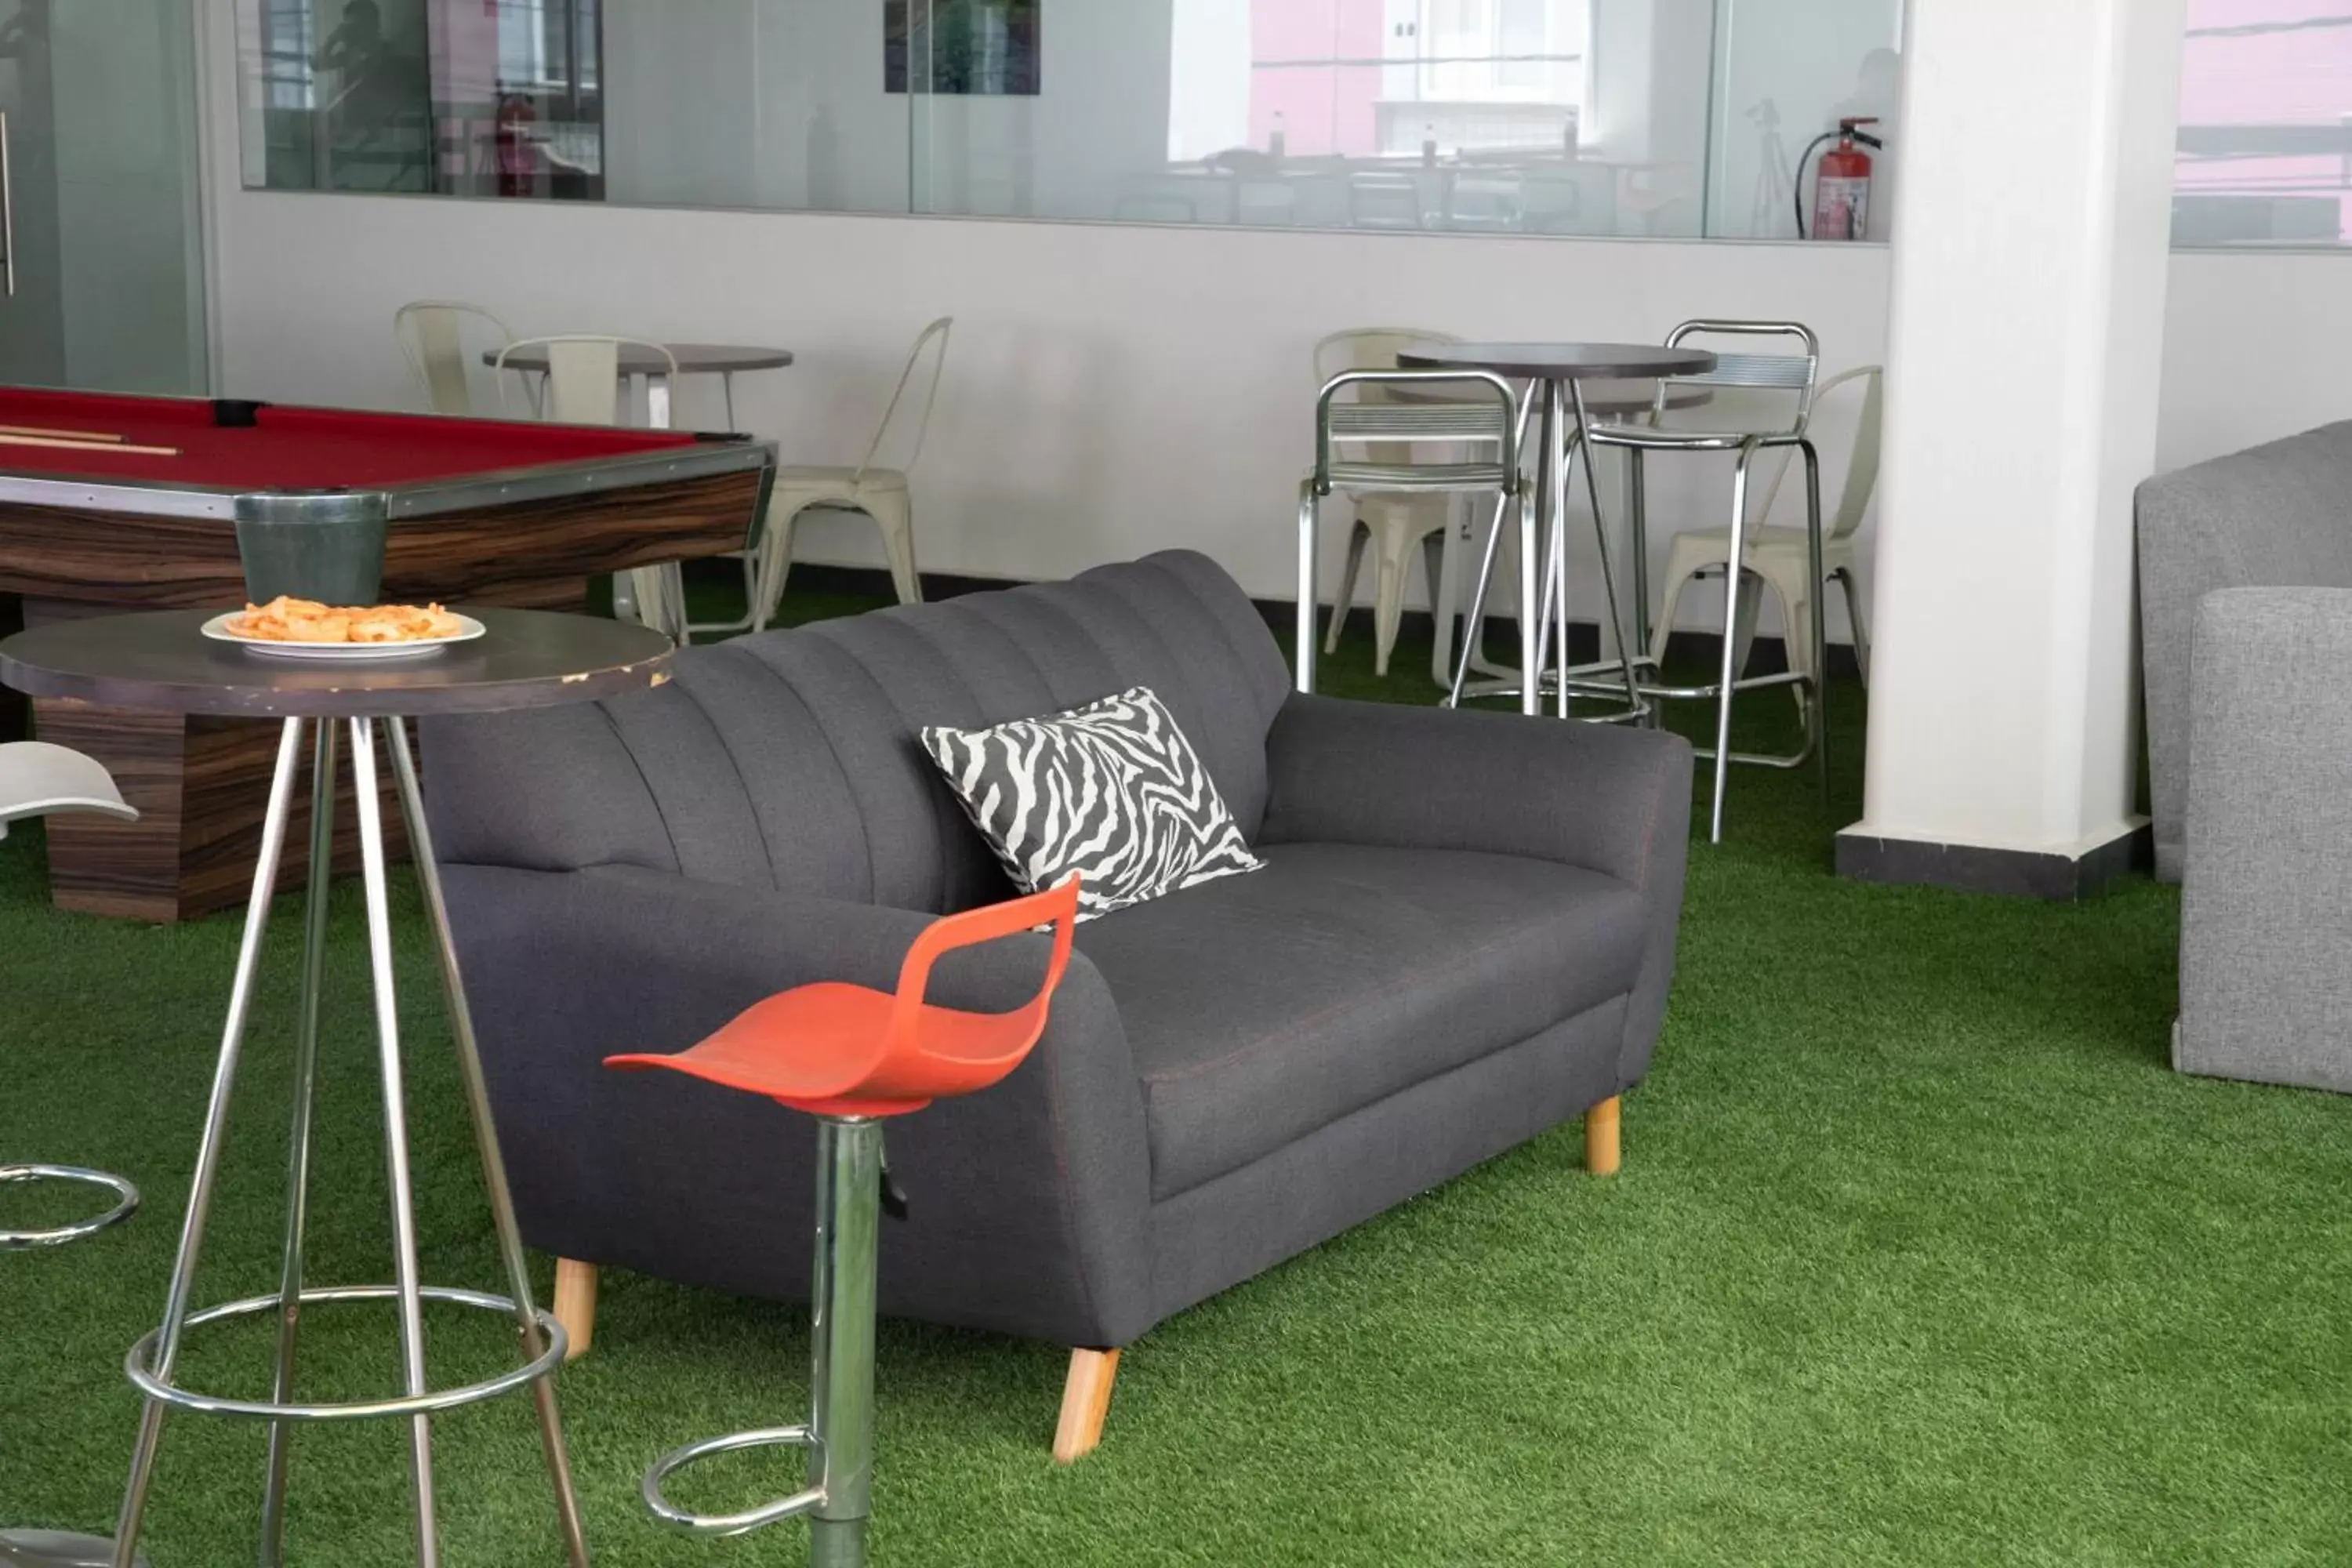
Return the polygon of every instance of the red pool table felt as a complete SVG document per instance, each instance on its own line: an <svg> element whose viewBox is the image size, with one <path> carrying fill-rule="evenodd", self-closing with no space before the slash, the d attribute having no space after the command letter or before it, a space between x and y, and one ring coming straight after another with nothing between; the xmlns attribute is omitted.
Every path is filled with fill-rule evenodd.
<svg viewBox="0 0 2352 1568"><path fill-rule="evenodd" d="M117 434L128 444L177 447L177 456L69 450L37 446L0 445L0 472L58 478L94 478L115 483L254 491L373 489L509 469L638 455L697 442L693 433L512 422L200 399L149 397L0 386L0 425Z"/></svg>

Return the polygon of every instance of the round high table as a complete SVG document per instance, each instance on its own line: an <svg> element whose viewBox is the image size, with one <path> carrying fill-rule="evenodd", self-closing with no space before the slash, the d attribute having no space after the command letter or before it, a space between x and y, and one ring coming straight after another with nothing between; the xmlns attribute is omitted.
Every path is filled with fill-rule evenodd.
<svg viewBox="0 0 2352 1568"><path fill-rule="evenodd" d="M1486 541L1472 600L1466 609L1458 603L1439 607L1433 658L1433 678L1450 691L1445 706L1458 706L1465 694L1481 697L1517 694L1518 674L1487 662L1481 653L1490 584L1498 551L1507 498L1498 498ZM1599 380L1581 384L1587 413L1605 421L1623 420L1655 412L1687 410L1712 402L1714 388L1687 381L1654 382ZM1645 553L1638 536L1633 543L1631 577L1636 648L1646 648L1645 611L1648 592ZM1456 395L1432 387L1400 385L1384 389L1390 401L1410 404L1459 401ZM1517 433L1520 450L1527 450L1527 422L1535 406L1532 398L1523 403ZM1462 621L1462 652L1456 661L1448 643L1454 620ZM1495 679L1470 685L1473 670ZM1631 465L1632 484L1639 486L1639 465ZM1463 538L1475 538L1465 521ZM1638 522L1639 508L1628 505Z"/></svg>
<svg viewBox="0 0 2352 1568"><path fill-rule="evenodd" d="M1591 342L1432 342L1413 346L1398 354L1399 365L1413 369L1480 370L1529 384L1528 400L1539 416L1536 505L1520 508L1519 621L1523 646L1519 690L1523 713L1539 713L1556 618L1559 641L1558 713L1568 718L1571 686L1609 666L1570 667L1568 658L1567 489L1570 476L1566 434L1571 414L1595 521L1604 594L1619 651L1623 709L1597 716L1607 721L1638 721L1648 714L1618 603L1606 521L1591 457L1592 415L1587 383L1658 380L1703 374L1717 368L1717 356L1710 352L1651 345ZM1545 563L1542 572L1528 569L1535 561Z"/></svg>
<svg viewBox="0 0 2352 1568"><path fill-rule="evenodd" d="M786 368L795 363L793 352L782 348L691 342L664 343L676 363L677 375L714 374L720 376L729 431L737 428L731 387L736 374ZM619 350L619 372L625 382L643 377L647 389L649 424L656 427L669 427L671 363L638 343L625 343ZM507 370L544 376L550 370L550 354L544 346L532 346L508 353L494 349L484 352L484 363Z"/></svg>
<svg viewBox="0 0 2352 1568"><path fill-rule="evenodd" d="M69 620L0 641L0 681L34 696L165 713L278 718L283 722L255 874L180 1242L159 1327L131 1349L125 1372L146 1398L115 1537L0 1536L0 1566L104 1563L131 1568L168 1408L269 1423L259 1562L281 1562L288 1453L295 1423L406 1417L418 1565L438 1564L428 1416L529 1386L535 1401L562 1537L573 1568L588 1563L551 1380L566 1348L560 1324L535 1306L408 741L408 717L538 708L589 700L663 684L674 647L667 637L637 626L533 610L485 608L470 611L487 628L479 639L379 661L328 661L263 653L203 637L204 609ZM356 800L394 1247L394 1284L315 1287L304 1282L304 1234L328 889L331 868L339 727L348 741ZM311 769L308 896L295 1052L287 1218L280 1285L274 1294L191 1310L195 1276L307 731ZM389 756L434 942L509 1294L427 1286L419 1280L402 1061L394 998L378 736ZM405 1384L399 1395L335 1404L299 1403L293 1394L298 1318L315 1306L352 1301L394 1303ZM278 1342L270 1399L236 1399L185 1389L173 1381L186 1330L251 1315L276 1319ZM435 1392L426 1384L421 1305L427 1300L509 1316L520 1341L518 1365L477 1384Z"/></svg>

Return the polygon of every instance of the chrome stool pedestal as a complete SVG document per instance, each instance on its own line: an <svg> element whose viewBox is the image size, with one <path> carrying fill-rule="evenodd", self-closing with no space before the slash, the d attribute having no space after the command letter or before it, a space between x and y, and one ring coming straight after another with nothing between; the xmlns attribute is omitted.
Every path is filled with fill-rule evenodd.
<svg viewBox="0 0 2352 1568"><path fill-rule="evenodd" d="M82 1168L50 1164L0 1164L0 1185L48 1183L95 1187L114 1195L113 1206L92 1217L37 1229L0 1231L0 1252L50 1247L91 1237L132 1215L142 1201L136 1187L123 1177ZM37 1530L0 1530L0 1568L109 1568L115 1561L115 1542L110 1538Z"/></svg>
<svg viewBox="0 0 2352 1568"><path fill-rule="evenodd" d="M645 1504L659 1520L686 1532L712 1537L737 1536L787 1519L806 1515L812 1524L811 1562L817 1568L863 1568L874 1449L874 1393L879 1208L882 1182L882 1127L876 1119L818 1117L817 1224L812 1289L812 1413L807 1425L739 1433L685 1446L663 1457L650 1468L642 1484ZM798 1446L809 1449L807 1488L783 1499L732 1514L705 1516L684 1509L667 1500L663 1484L687 1465L719 1454L771 1446Z"/></svg>

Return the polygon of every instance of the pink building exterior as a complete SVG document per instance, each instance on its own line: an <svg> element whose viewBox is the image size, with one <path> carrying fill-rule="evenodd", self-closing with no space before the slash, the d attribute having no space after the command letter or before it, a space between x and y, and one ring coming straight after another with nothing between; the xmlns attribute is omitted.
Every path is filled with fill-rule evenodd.
<svg viewBox="0 0 2352 1568"><path fill-rule="evenodd" d="M1252 81L1249 120L1250 145L1265 150L1279 113L1288 154L1370 156L1378 151L1375 107L1381 93L1384 44L1383 0L1253 0L1251 33Z"/></svg>
<svg viewBox="0 0 2352 1568"><path fill-rule="evenodd" d="M2189 0L2179 117L2183 144L2176 187L2185 196L2242 196L2332 201L2338 206L2338 233L2352 221L2352 0ZM2291 127L2313 128L2312 144L2273 155L2260 151L2266 132L2274 142Z"/></svg>

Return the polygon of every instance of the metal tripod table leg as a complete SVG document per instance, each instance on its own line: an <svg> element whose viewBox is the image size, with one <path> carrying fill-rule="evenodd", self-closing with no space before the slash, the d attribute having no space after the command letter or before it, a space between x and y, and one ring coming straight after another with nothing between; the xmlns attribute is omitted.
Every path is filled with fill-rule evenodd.
<svg viewBox="0 0 2352 1568"><path fill-rule="evenodd" d="M146 1399L117 1534L96 1562L131 1568L168 1407L269 1423L259 1561L268 1568L283 1561L290 1435L296 1422L385 1418L406 1420L415 1556L419 1568L436 1568L439 1559L429 1416L530 1386L537 1401L562 1536L572 1568L589 1564L550 1383L565 1349L561 1327L533 1304L446 914L405 731L396 719L316 720L310 882L297 1040L286 1237L279 1289L270 1295L192 1311L190 1304L290 806L306 720L286 719L212 1097L162 1325L131 1350L125 1370ZM312 1288L302 1280L311 1107L317 1073L319 1009L339 724L345 724L355 787L394 1255L394 1284ZM510 1292L503 1297L420 1282L404 1076L394 990L378 745L379 721L417 858ZM343 1301L392 1304L404 1373L399 1395L326 1405L296 1401L293 1391L298 1327L308 1308ZM173 1380L185 1331L231 1318L267 1316L279 1325L276 1373L268 1400L239 1400L188 1390ZM523 1353L518 1366L467 1386L433 1391L426 1376L423 1304L429 1300L497 1312L515 1319Z"/></svg>

